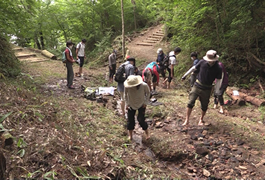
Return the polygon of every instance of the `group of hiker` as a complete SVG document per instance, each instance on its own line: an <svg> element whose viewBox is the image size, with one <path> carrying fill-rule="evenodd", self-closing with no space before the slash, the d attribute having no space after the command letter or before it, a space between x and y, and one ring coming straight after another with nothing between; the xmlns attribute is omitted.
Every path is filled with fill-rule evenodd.
<svg viewBox="0 0 265 180"><path fill-rule="evenodd" d="M145 121L145 113L146 107L149 103L152 95L157 94L156 88L159 84L160 74L162 75L163 81L162 83L164 87L169 89L172 80L174 76L174 67L177 63L176 56L181 52L181 48L177 47L175 49L167 54L166 55L160 47L157 51L157 57L156 61L149 63L141 72L136 66L135 58L127 56L126 61L119 66L116 71L116 49L108 56L109 72L109 82L112 83L114 79L117 83L117 89L120 94L122 116L127 118L127 129L129 133L129 139L133 138L132 134L135 126L135 113L138 111L137 119L140 125L146 134L146 140L150 137L148 130L148 125ZM185 122L181 125L188 126L191 113L197 99L199 99L201 106L201 116L198 123L200 126L204 125L204 117L206 113L214 84L214 107L215 109L220 102L220 113L224 113L223 106L224 104L223 95L228 85L228 76L223 64L218 61L219 56L215 50L209 50L203 58L199 61L197 52L192 52L190 56L193 63L191 68L182 76L182 80L185 80L188 75L191 74L190 81L191 90L189 94L189 100L187 104L186 117ZM73 89L73 77L74 77L72 65L75 61L73 58L71 50L73 46L73 42L67 42L65 52L67 60L66 64L67 70L67 84L68 88ZM86 42L84 38L77 46L76 51L77 57L80 61L80 66L78 76L82 76L82 67L84 62L85 54L84 50Z"/></svg>

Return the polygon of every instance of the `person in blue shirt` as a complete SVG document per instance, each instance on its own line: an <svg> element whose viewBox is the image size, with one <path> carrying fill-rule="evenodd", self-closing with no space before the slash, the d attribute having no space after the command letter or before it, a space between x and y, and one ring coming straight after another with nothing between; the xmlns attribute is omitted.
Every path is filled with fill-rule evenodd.
<svg viewBox="0 0 265 180"><path fill-rule="evenodd" d="M191 60L193 61L193 66L195 66L199 61L198 57L198 53L196 52L192 52L190 56L191 56ZM190 84L192 88L196 80L196 77L198 73L198 71L195 71L191 73L190 80Z"/></svg>

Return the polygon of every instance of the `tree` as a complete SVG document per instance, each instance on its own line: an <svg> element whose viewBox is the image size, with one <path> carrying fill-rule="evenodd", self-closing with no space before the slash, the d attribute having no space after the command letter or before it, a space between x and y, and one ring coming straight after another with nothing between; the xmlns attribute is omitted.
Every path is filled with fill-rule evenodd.
<svg viewBox="0 0 265 180"><path fill-rule="evenodd" d="M123 4L123 0L121 0L121 10L122 24L122 54L124 58L125 56L125 39L124 24L124 13Z"/></svg>

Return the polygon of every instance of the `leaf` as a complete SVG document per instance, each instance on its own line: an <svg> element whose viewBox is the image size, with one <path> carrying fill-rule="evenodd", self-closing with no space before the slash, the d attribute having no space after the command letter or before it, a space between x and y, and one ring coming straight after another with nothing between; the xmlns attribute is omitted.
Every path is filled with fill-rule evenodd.
<svg viewBox="0 0 265 180"><path fill-rule="evenodd" d="M45 179L50 180L54 180L54 176L58 174L54 171L50 171L46 173L43 175L44 180ZM47 177L50 176L51 175L51 177Z"/></svg>
<svg viewBox="0 0 265 180"><path fill-rule="evenodd" d="M17 155L18 153L21 158L24 157L25 153L25 149L22 149L18 151L17 153Z"/></svg>
<svg viewBox="0 0 265 180"><path fill-rule="evenodd" d="M6 114L0 119L0 123L2 123L7 117L13 113L12 111Z"/></svg>

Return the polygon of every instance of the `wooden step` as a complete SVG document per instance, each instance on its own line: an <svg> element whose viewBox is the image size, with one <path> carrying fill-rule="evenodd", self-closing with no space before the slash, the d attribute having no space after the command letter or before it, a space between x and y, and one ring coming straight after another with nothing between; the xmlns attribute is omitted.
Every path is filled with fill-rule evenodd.
<svg viewBox="0 0 265 180"><path fill-rule="evenodd" d="M145 40L157 41L160 41L160 39L152 37L150 37Z"/></svg>
<svg viewBox="0 0 265 180"><path fill-rule="evenodd" d="M13 51L23 51L23 48L13 48Z"/></svg>
<svg viewBox="0 0 265 180"><path fill-rule="evenodd" d="M154 38L155 38L159 39L163 37L164 36L157 35L153 34L155 35L149 35L149 37Z"/></svg>
<svg viewBox="0 0 265 180"><path fill-rule="evenodd" d="M31 63L44 62L48 60L49 59L37 58L32 58L28 59L22 59L19 61L27 63Z"/></svg>
<svg viewBox="0 0 265 180"><path fill-rule="evenodd" d="M23 58L36 57L36 54L17 54L16 57L19 58Z"/></svg>
<svg viewBox="0 0 265 180"><path fill-rule="evenodd" d="M154 36L164 36L164 34L162 33L153 33Z"/></svg>
<svg viewBox="0 0 265 180"><path fill-rule="evenodd" d="M153 44L147 43L137 43L137 45L148 46L153 46Z"/></svg>
<svg viewBox="0 0 265 180"><path fill-rule="evenodd" d="M143 42L148 43L157 43L157 41L148 40L144 40Z"/></svg>

